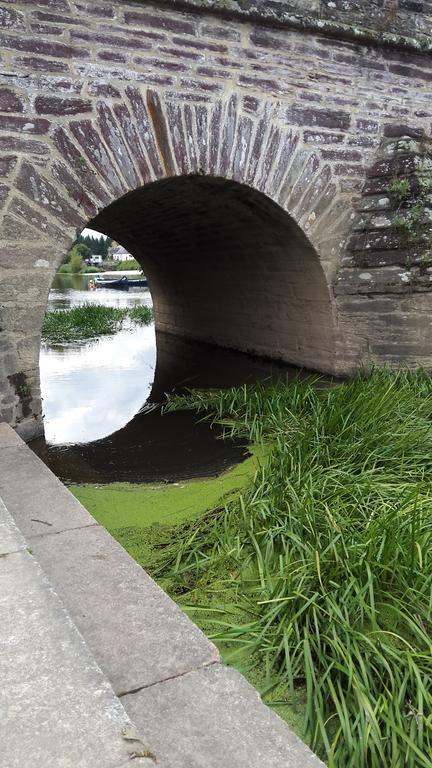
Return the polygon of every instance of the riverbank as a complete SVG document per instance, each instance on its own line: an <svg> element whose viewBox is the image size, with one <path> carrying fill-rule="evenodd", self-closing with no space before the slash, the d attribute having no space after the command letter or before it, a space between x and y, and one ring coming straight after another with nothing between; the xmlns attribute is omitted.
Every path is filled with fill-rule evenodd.
<svg viewBox="0 0 432 768"><path fill-rule="evenodd" d="M432 746L432 619L432 574L430 565L432 537L432 383L424 372L393 374L376 370L370 376L321 390L312 382L245 387L221 392L197 392L175 401L173 407L188 407L223 422L229 433L261 447L267 454L233 496L206 503L195 513L168 524L136 525L152 507L144 493L131 515L127 497L105 485L103 503L97 491L73 489L89 509L218 643L226 657L264 686L273 698L284 703L287 720L333 768L380 768L384 765L417 767L429 765ZM116 518L126 523L114 528ZM161 496L161 510L167 507Z"/></svg>
<svg viewBox="0 0 432 768"><path fill-rule="evenodd" d="M153 319L153 311L151 307L145 305L132 307L111 307L86 303L66 310L55 310L46 312L42 327L42 340L53 343L61 343L95 338L104 335L113 334L121 330L128 322L137 325L149 325Z"/></svg>

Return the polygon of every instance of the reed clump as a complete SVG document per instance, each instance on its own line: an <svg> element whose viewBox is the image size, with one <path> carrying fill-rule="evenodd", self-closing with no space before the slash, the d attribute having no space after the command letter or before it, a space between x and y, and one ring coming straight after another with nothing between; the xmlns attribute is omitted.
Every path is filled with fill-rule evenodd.
<svg viewBox="0 0 432 768"><path fill-rule="evenodd" d="M215 640L242 655L258 655L273 686L284 684L293 703L301 690L304 694L304 733L311 747L333 768L431 768L432 757L432 381L426 373L376 371L332 388L320 388L316 382L248 386L221 392L196 392L173 401L169 408L189 407L224 424L227 433L266 446L267 457L250 488L234 501L177 532L177 539L167 547L159 573L176 584L178 592L207 594L217 582L221 605L215 608ZM234 599L240 620L230 619L223 606L223 589Z"/></svg>
<svg viewBox="0 0 432 768"><path fill-rule="evenodd" d="M130 308L119 308L96 305L88 303L66 310L60 310L48 311L45 315L42 327L42 340L53 343L60 343L84 340L115 333L124 328L127 323L146 325L152 322L153 318L152 308L144 305Z"/></svg>

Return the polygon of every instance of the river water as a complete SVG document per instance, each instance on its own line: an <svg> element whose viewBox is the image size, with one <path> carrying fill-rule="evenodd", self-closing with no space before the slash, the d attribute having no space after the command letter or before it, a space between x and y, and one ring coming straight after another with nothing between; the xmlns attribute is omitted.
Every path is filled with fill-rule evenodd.
<svg viewBox="0 0 432 768"><path fill-rule="evenodd" d="M157 337L153 325L136 327L90 341L64 344L42 344L40 358L45 437L32 443L33 448L61 479L67 482L108 482L119 481L140 482L169 481L216 474L242 459L246 449L242 442L220 440L220 428L198 421L191 411L164 413L157 404L165 401L165 394L189 387L227 387L258 379L298 376L298 369L257 359L244 354L225 350L163 334ZM49 296L48 309L66 309L88 302L118 307L152 303L149 289L131 289L127 292L110 289L89 290L88 284L93 275L57 275Z"/></svg>

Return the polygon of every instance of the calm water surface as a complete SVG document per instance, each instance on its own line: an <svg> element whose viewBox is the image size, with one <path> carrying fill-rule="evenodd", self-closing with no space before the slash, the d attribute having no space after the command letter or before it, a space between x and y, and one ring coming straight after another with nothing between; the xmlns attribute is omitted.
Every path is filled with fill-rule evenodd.
<svg viewBox="0 0 432 768"><path fill-rule="evenodd" d="M298 369L264 361L239 353L216 349L208 345L184 341L166 334L158 334L157 341L153 326L135 327L91 341L61 345L42 344L40 362L45 431L45 438L33 442L32 447L62 480L71 482L170 481L214 474L241 460L245 453L245 445L238 441L221 441L219 429L198 421L191 411L162 414L160 406L167 393L190 387L227 387L258 379L298 376ZM88 290L89 275L57 275L49 296L48 309L66 309L88 302L118 307L152 303L148 289L132 289L127 292L108 289Z"/></svg>

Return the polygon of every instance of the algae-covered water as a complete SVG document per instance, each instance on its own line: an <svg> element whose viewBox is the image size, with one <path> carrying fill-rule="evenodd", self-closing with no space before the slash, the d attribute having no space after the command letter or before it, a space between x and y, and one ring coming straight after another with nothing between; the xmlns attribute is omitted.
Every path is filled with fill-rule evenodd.
<svg viewBox="0 0 432 768"><path fill-rule="evenodd" d="M175 581L164 576L166 552L177 539L179 533L190 527L192 536L194 520L203 518L237 498L252 485L256 473L266 461L263 448L252 447L247 458L216 477L189 480L171 483L132 484L126 483L72 485L70 491L129 553L191 617L210 638L220 627L217 622L241 619L234 591L227 591L225 584L219 588L217 582L200 591L179 589ZM223 660L242 672L261 693L264 701L282 717L299 736L303 736L303 703L302 690L298 695L298 703L288 702L286 689L280 685L273 687L261 662L253 657L233 654L233 647L217 641Z"/></svg>

